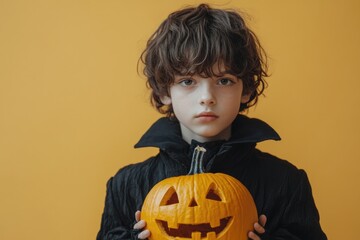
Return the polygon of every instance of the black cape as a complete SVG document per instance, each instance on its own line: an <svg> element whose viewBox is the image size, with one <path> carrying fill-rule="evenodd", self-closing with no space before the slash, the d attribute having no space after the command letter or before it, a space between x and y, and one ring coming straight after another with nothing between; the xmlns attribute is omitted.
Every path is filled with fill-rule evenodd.
<svg viewBox="0 0 360 240"><path fill-rule="evenodd" d="M162 118L155 122L135 146L136 148L145 147L159 147L159 153L145 161L127 166L119 170L116 175L108 181L104 211L102 217L100 230L97 236L97 240L136 239L137 232L133 230L135 219L134 215L136 210L141 210L142 204L147 194L154 185L165 178L188 174L193 150L198 144L208 149L204 156L206 172L221 172L235 177L247 187L254 199L259 214L267 215L266 232L260 239L307 240L322 240L327 238L321 228L319 221L319 215L313 199L311 187L305 171L297 168L290 163L256 149L256 143L266 140L280 140L279 135L268 125L259 119L252 119L239 114L232 125L232 137L227 141L221 141L202 143L194 141L189 145L182 138L179 123L168 118Z"/></svg>

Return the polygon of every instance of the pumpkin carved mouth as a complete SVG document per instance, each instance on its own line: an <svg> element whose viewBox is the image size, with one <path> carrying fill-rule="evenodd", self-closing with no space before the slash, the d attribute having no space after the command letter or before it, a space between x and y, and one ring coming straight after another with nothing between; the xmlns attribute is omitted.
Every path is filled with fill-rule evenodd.
<svg viewBox="0 0 360 240"><path fill-rule="evenodd" d="M168 223L165 221L160 220L156 220L157 223L160 228L165 230L165 231L169 236L173 237L188 238L190 239L195 237L196 239L195 235L200 235L201 239L202 238L212 235L214 238L220 233L228 226L230 221L233 217L228 217L220 219L220 225L216 227L211 227L210 223L196 224L178 224L178 228L170 228L168 227Z"/></svg>

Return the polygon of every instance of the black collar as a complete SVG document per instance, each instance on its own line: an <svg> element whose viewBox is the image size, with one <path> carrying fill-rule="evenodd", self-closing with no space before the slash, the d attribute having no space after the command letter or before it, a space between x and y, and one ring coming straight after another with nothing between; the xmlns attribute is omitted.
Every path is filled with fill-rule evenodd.
<svg viewBox="0 0 360 240"><path fill-rule="evenodd" d="M182 139L180 127L178 121L163 117L156 121L141 138L134 148L149 147L156 147L165 151L168 150L184 150L190 146ZM232 125L232 137L223 145L234 145L242 143L255 143L267 140L279 140L281 139L274 129L264 122L258 119L249 117L239 114L234 121Z"/></svg>

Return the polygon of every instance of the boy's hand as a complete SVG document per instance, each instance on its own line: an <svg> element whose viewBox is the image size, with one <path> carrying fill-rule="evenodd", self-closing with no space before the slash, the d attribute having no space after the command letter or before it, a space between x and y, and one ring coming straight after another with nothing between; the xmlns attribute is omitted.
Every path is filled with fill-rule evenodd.
<svg viewBox="0 0 360 240"><path fill-rule="evenodd" d="M250 231L248 234L248 237L253 240L261 240L260 235L265 233L265 227L264 229L267 219L265 215L260 215L259 220L259 222L256 222L254 225L254 231Z"/></svg>
<svg viewBox="0 0 360 240"><path fill-rule="evenodd" d="M146 224L147 223L143 220L140 220L141 213L138 209L135 214L135 218L137 223L135 224L133 228L139 230L145 228ZM142 231L138 234L138 239L145 239L149 237L150 235L150 231L147 229L146 229Z"/></svg>

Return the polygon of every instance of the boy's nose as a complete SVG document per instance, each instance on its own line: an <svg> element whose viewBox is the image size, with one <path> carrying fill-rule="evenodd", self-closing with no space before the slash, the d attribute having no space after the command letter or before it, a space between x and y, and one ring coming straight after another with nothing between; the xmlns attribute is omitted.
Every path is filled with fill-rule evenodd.
<svg viewBox="0 0 360 240"><path fill-rule="evenodd" d="M208 106L212 105L215 105L216 101L215 103L215 99L209 98L203 98L200 103L202 104L200 105L210 105Z"/></svg>
<svg viewBox="0 0 360 240"><path fill-rule="evenodd" d="M209 87L204 87L202 90L200 100L200 104L203 105L215 105L216 103L216 99L213 93L211 88Z"/></svg>

